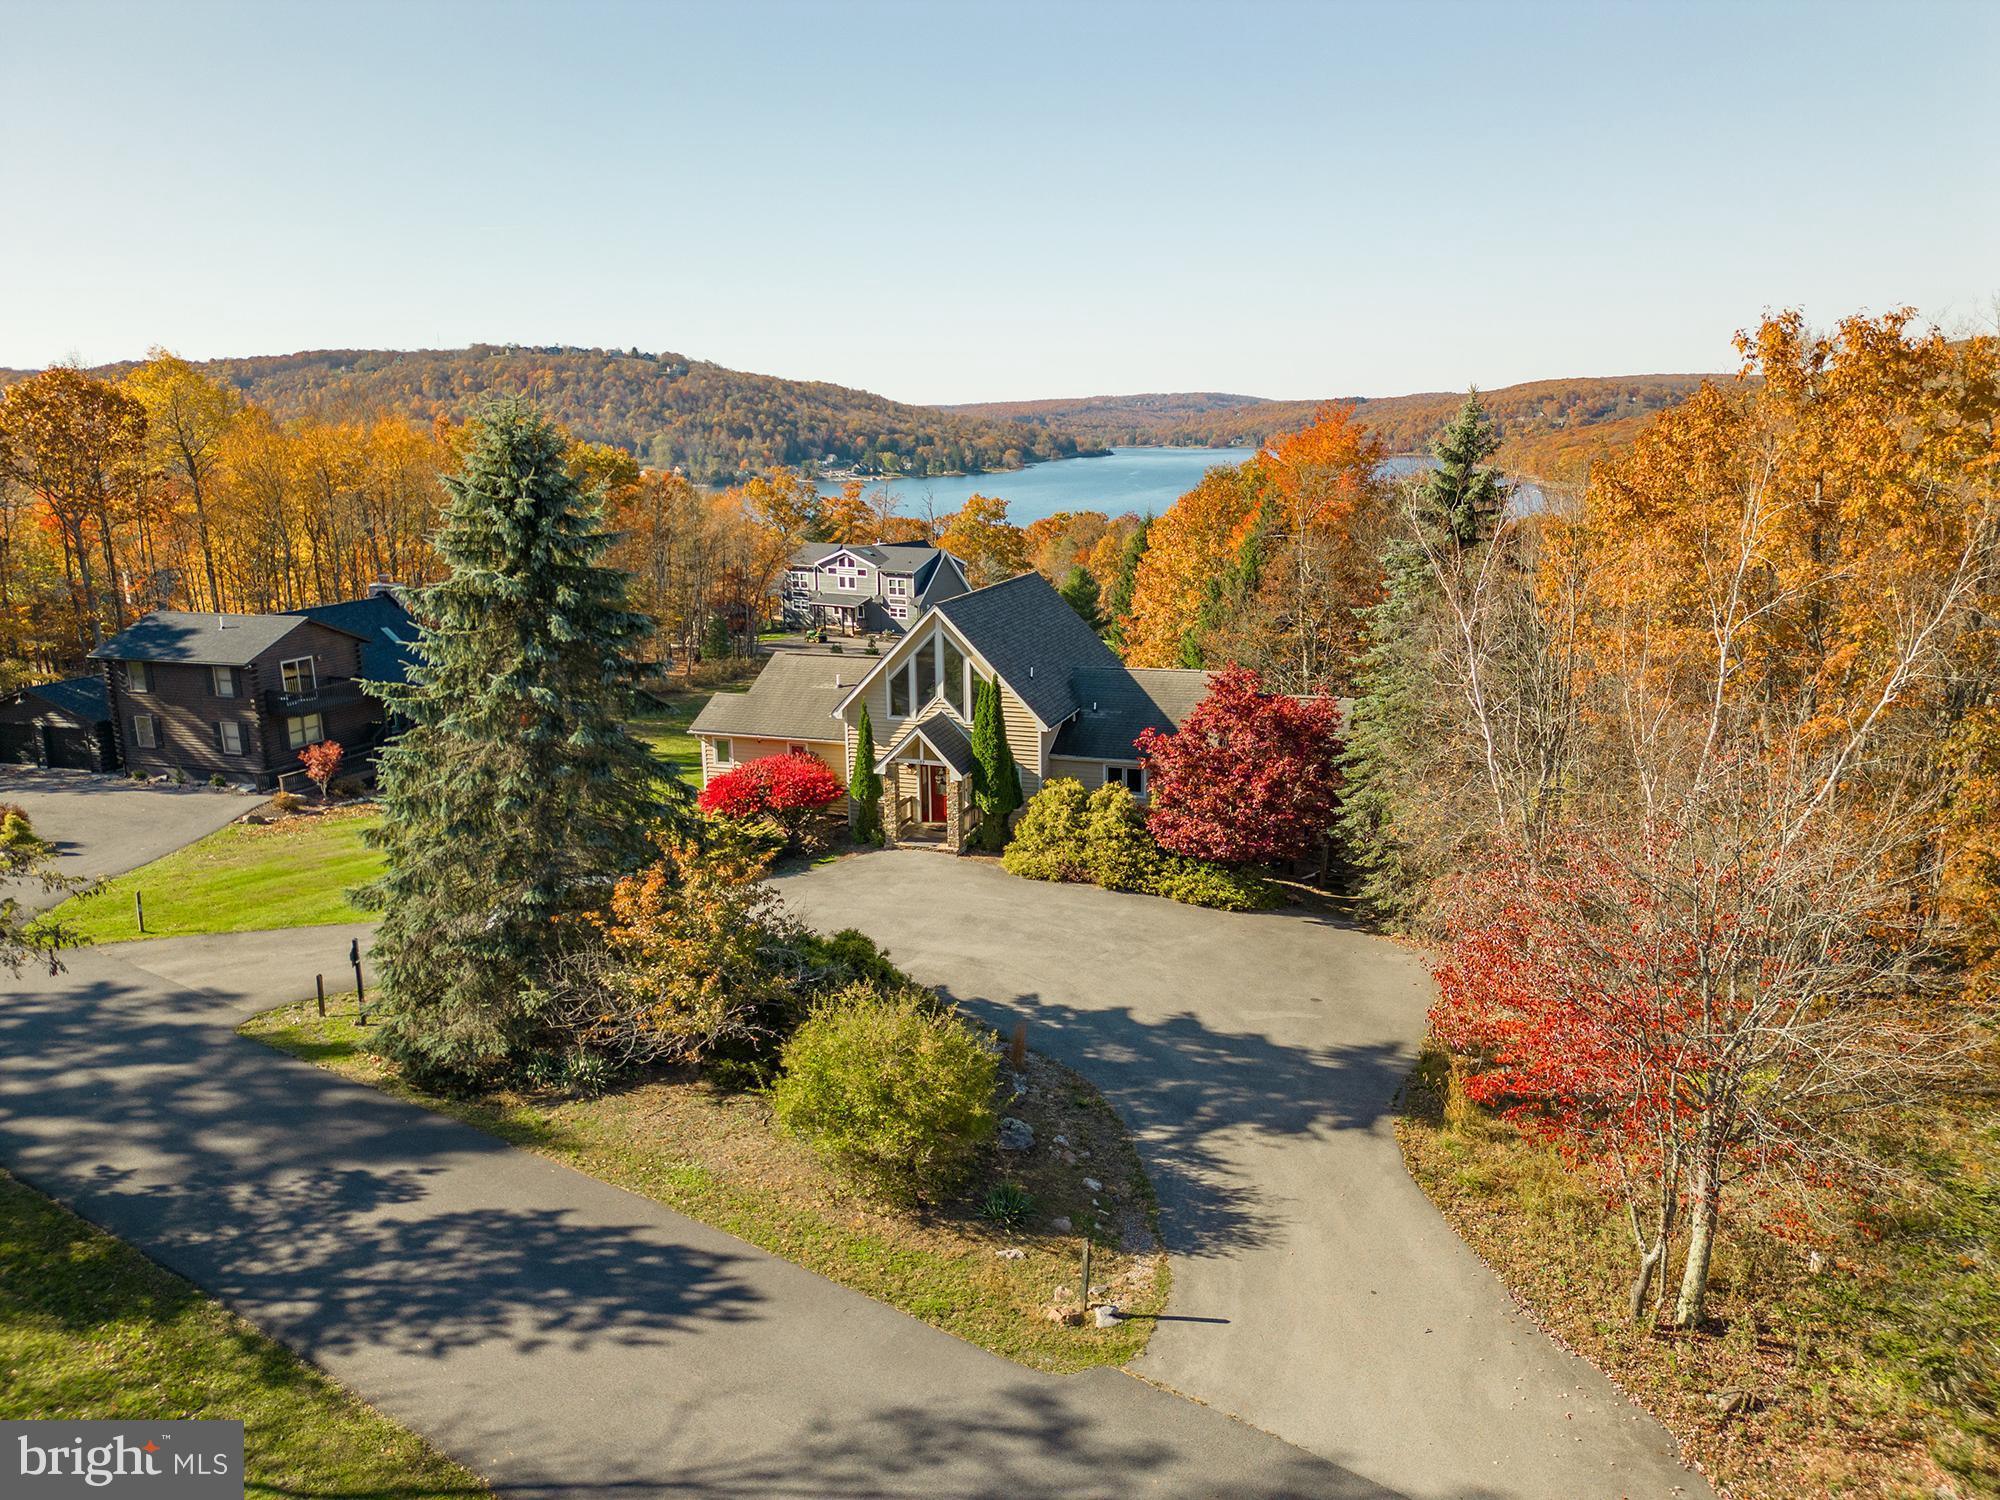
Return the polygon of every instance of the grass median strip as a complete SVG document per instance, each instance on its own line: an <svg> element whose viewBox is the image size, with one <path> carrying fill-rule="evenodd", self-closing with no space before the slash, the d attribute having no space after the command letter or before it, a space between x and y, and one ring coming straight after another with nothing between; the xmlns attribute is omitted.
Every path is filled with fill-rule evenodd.
<svg viewBox="0 0 2000 1500"><path fill-rule="evenodd" d="M7 1174L0 1171L0 1419L237 1419L245 1422L246 1497L393 1495L408 1500L489 1495L484 1482L172 1273Z"/></svg>
<svg viewBox="0 0 2000 1500"><path fill-rule="evenodd" d="M773 1126L762 1095L721 1090L691 1075L660 1075L593 1098L499 1095L468 1102L411 1091L372 1054L348 1004L323 1019L306 1003L270 1011L246 1023L242 1032L279 1049L442 1112L611 1184L641 1194L1010 1359L1052 1372L1123 1363L1139 1354L1166 1299L1169 1269L1154 1240L1153 1197L1131 1142L1111 1107L1079 1075L1030 1053L1024 1093L1009 1108L1035 1131L1037 1146L1027 1153L989 1152L968 1185L950 1199L923 1207L898 1207L860 1192ZM1088 1231L1094 1241L1092 1283L1130 1316L1104 1329L1053 1322L1043 1312L1079 1287L1081 1238ZM981 1216L1002 1184L1018 1188L1029 1201L1013 1228Z"/></svg>
<svg viewBox="0 0 2000 1500"><path fill-rule="evenodd" d="M234 823L160 859L108 881L92 892L63 903L54 914L94 943L111 943L139 938L134 893L145 897L146 938L331 924L360 920L364 915L350 903L347 892L373 878L382 869L382 856L364 844L364 833L380 820L373 807L338 807L298 814L264 824Z"/></svg>

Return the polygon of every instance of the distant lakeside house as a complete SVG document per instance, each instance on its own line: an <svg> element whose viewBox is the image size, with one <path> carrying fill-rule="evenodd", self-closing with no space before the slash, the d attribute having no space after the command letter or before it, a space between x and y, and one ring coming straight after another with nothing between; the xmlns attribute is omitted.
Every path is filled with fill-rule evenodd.
<svg viewBox="0 0 2000 1500"><path fill-rule="evenodd" d="M793 628L826 630L847 635L900 633L932 606L969 589L963 563L935 546L899 543L849 544L806 543L791 557L783 583L782 600L785 623Z"/></svg>
<svg viewBox="0 0 2000 1500"><path fill-rule="evenodd" d="M391 584L377 584L366 598L272 614L231 614L156 610L92 652L101 669L117 763L137 773L223 780L268 791L301 772L300 750L327 739L340 742L357 770L390 733L389 713L367 684L402 682L412 658L418 628Z"/></svg>
<svg viewBox="0 0 2000 1500"><path fill-rule="evenodd" d="M1147 727L1170 733L1184 722L1208 690L1208 672L1127 668L1039 573L1031 573L931 604L878 660L802 651L776 654L746 694L717 693L690 726L702 749L703 781L739 765L783 753L812 753L849 781L862 705L866 705L883 786L884 831L892 842L930 841L963 850L979 816L971 801L971 718L977 682L997 681L1005 732L1027 799L1053 778L1074 778L1090 789L1116 782L1143 798L1147 791L1135 740Z"/></svg>

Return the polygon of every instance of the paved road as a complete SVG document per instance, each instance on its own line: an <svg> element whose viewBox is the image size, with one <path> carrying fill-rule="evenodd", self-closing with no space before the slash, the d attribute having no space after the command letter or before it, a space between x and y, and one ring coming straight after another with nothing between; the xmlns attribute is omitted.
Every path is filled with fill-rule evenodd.
<svg viewBox="0 0 2000 1500"><path fill-rule="evenodd" d="M75 954L66 976L0 979L0 1162L210 1291L495 1482L505 1494L536 1497L1081 1497L1392 1497L1394 1491L1119 1371L1057 1379L1017 1367L675 1213L231 1034L241 1015L309 991L314 970L339 973L353 927L135 943Z"/></svg>
<svg viewBox="0 0 2000 1500"><path fill-rule="evenodd" d="M79 772L11 767L0 770L0 801L18 804L25 810L38 833L58 846L57 872L89 880L117 874L147 863L219 828L263 800L232 791L154 785ZM67 893L45 893L36 885L15 882L28 909L40 911Z"/></svg>
<svg viewBox="0 0 2000 1500"><path fill-rule="evenodd" d="M1712 1493L1676 1460L1669 1436L1590 1367L1560 1350L1525 1319L1409 1179L1392 1132L1392 1102L1413 1060L1431 990L1420 965L1396 945L1299 914L1226 915L1093 888L1017 881L992 862L902 851L864 854L781 880L790 907L824 931L854 926L881 940L905 969L1003 1028L1026 1016L1032 1043L1091 1077L1134 1128L1159 1196L1175 1276L1169 1320L1157 1328L1137 1373L1252 1422L1398 1493L1437 1500L1483 1494L1540 1500Z"/></svg>

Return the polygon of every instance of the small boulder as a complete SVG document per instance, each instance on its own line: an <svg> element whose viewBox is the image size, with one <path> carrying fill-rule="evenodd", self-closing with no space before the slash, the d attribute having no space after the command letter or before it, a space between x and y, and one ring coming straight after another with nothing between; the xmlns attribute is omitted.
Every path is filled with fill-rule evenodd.
<svg viewBox="0 0 2000 1500"><path fill-rule="evenodd" d="M1035 1141L1033 1129L1027 1122L1016 1117L1008 1116L1001 1121L998 1134L998 1146L1005 1151L1026 1151L1033 1148Z"/></svg>
<svg viewBox="0 0 2000 1500"><path fill-rule="evenodd" d="M1121 1321L1122 1315L1117 1305L1108 1304L1099 1306L1094 1310L1095 1326L1100 1329L1114 1327Z"/></svg>
<svg viewBox="0 0 2000 1500"><path fill-rule="evenodd" d="M1084 1177L1081 1183L1087 1192L1094 1194L1102 1191L1102 1185L1099 1180L1089 1177Z"/></svg>
<svg viewBox="0 0 2000 1500"><path fill-rule="evenodd" d="M1067 1216L1057 1216L1050 1221L1049 1227L1051 1232L1059 1234L1068 1234L1072 1232L1072 1220Z"/></svg>
<svg viewBox="0 0 2000 1500"><path fill-rule="evenodd" d="M1044 1317L1054 1323L1067 1326L1080 1326L1084 1321L1085 1315L1083 1309L1072 1304L1056 1304L1044 1310Z"/></svg>
<svg viewBox="0 0 2000 1500"><path fill-rule="evenodd" d="M1011 1261L1018 1261L1025 1258L1025 1250L1017 1247L1003 1248L996 1252L998 1258Z"/></svg>

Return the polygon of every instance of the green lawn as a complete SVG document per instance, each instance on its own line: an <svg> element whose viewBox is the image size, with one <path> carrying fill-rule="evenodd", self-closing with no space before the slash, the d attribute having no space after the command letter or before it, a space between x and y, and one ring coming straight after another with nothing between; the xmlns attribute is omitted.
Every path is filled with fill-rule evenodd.
<svg viewBox="0 0 2000 1500"><path fill-rule="evenodd" d="M698 789L701 783L699 742L688 732L688 727L713 694L704 690L667 695L664 702L648 707L647 711L628 721L628 727L676 776L690 787ZM747 690L747 684L723 687L721 691L739 692Z"/></svg>
<svg viewBox="0 0 2000 1500"><path fill-rule="evenodd" d="M55 913L91 941L105 943L138 938L133 893L144 893L147 937L320 925L358 920L365 916L348 901L346 892L376 876L383 858L363 843L363 832L379 820L371 807L292 817L267 825L233 824L161 859L110 880L99 890L61 904Z"/></svg>
<svg viewBox="0 0 2000 1500"><path fill-rule="evenodd" d="M0 1171L0 1419L239 1419L245 1422L246 1496L318 1495L423 1497L486 1496L485 1484L172 1273Z"/></svg>

